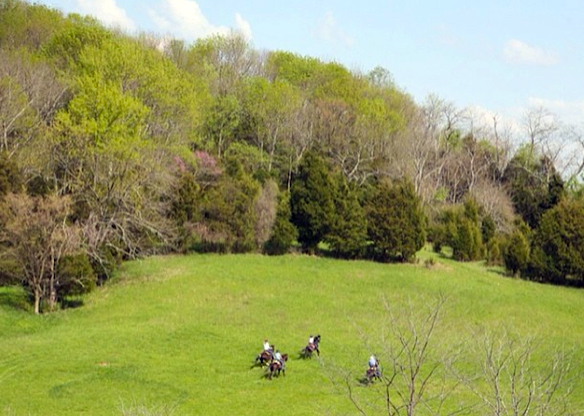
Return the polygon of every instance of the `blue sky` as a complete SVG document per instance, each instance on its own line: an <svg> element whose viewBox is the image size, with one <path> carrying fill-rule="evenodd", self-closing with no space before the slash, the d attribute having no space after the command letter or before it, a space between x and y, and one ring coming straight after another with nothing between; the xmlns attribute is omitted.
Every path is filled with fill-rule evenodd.
<svg viewBox="0 0 584 416"><path fill-rule="evenodd" d="M235 29L245 34L257 49L286 50L344 64L347 68L366 72L379 65L389 70L398 86L410 94L420 103L431 93L454 103L458 108L470 107L487 119L494 113L507 120L519 120L527 109L542 106L567 123L584 126L584 3L580 0L496 0L475 2L458 0L363 0L359 1L267 0L42 0L37 2L55 7L67 13L74 12L93 15L107 24L121 26L130 32L145 31L192 41L198 38Z"/></svg>

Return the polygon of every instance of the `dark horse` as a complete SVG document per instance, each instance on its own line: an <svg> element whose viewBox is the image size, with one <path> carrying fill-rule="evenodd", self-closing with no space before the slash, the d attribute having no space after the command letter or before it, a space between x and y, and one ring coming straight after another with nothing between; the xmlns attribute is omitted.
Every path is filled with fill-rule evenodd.
<svg viewBox="0 0 584 416"><path fill-rule="evenodd" d="M269 365L267 370L266 377L271 380L273 376L279 376L281 372L285 377L285 365L277 360L274 359ZM289 359L287 354L282 354L282 361L285 362Z"/></svg>
<svg viewBox="0 0 584 416"><path fill-rule="evenodd" d="M378 366L372 366L371 368L370 366L366 372L364 382L368 384L373 382L375 379L380 380L381 380L381 372Z"/></svg>
<svg viewBox="0 0 584 416"><path fill-rule="evenodd" d="M300 354L301 358L308 358L312 357L312 354L315 350L318 356L320 355L319 346L320 341L321 337L322 336L318 335L314 337L314 341L311 345L310 343L304 348L302 350Z"/></svg>
<svg viewBox="0 0 584 416"><path fill-rule="evenodd" d="M273 359L273 355L271 351L269 351L263 350L256 358L253 366L258 366L262 367L271 363Z"/></svg>

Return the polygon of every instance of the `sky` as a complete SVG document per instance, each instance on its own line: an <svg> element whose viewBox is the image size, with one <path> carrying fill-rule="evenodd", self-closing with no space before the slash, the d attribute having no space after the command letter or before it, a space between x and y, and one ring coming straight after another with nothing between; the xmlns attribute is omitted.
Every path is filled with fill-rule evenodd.
<svg viewBox="0 0 584 416"><path fill-rule="evenodd" d="M36 0L63 11L93 15L106 24L123 28L130 33L145 32L182 39L189 42L214 34L237 30L249 39L254 48L262 50L283 50L342 64L352 70L367 72L379 65L390 71L396 84L421 104L429 94L434 94L460 108L471 108L487 120L496 114L501 120L518 121L529 109L543 107L565 123L584 127L584 2L580 0L489 0L485 1L453 0L335 0L141 0Z"/></svg>

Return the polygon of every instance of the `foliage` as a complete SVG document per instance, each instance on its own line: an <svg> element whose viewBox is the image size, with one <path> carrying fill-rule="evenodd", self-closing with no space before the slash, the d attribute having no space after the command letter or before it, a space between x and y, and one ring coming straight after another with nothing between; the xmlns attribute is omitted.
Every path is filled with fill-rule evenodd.
<svg viewBox="0 0 584 416"><path fill-rule="evenodd" d="M565 283L569 280L582 284L584 280L584 231L584 202L576 200L564 200L548 211L542 216L539 226L534 233L532 244L532 252L528 269L525 274L531 279L545 282L558 283Z"/></svg>
<svg viewBox="0 0 584 416"><path fill-rule="evenodd" d="M13 50L25 47L33 49L41 48L63 24L62 13L54 9L38 4L30 4L26 2L18 0L0 0L0 45L4 48Z"/></svg>
<svg viewBox="0 0 584 416"><path fill-rule="evenodd" d="M78 250L80 243L75 229L66 225L65 221L70 209L70 202L68 198L55 196L41 197L31 197L25 194L7 194L3 202L0 211L0 241L8 247L5 254L12 258L21 274L19 276L21 284L29 293L33 301L35 313L40 313L41 300L47 300L50 308L54 308L57 301L59 286L56 268L62 257Z"/></svg>
<svg viewBox="0 0 584 416"><path fill-rule="evenodd" d="M508 238L504 245L503 258L506 268L510 271L512 275L516 275L520 271L525 269L528 263L530 255L530 248L529 243L524 233L518 228L513 231L513 232Z"/></svg>
<svg viewBox="0 0 584 416"><path fill-rule="evenodd" d="M61 298L72 296L80 295L91 292L95 287L97 282L97 278L90 263L88 256L84 253L79 254L63 256L59 261L57 265L56 275L57 285L57 290Z"/></svg>
<svg viewBox="0 0 584 416"><path fill-rule="evenodd" d="M257 248L255 234L257 220L254 205L260 189L259 185L244 172L240 164L234 160L230 160L225 173L215 185L204 192L201 207L201 216L204 221L199 228L200 245L198 249L205 251L234 252L249 252Z"/></svg>
<svg viewBox="0 0 584 416"><path fill-rule="evenodd" d="M364 75L339 64L283 51L259 51L238 33L211 36L189 45L183 41L144 34L134 36L106 28L94 18L72 14L67 16L47 7L18 0L0 0L0 195L26 190L30 197L22 212L34 211L35 201L68 200L65 228L84 243L71 255L86 254L100 284L110 276L121 260L174 251L246 251L287 252L297 237L306 252L315 253L322 242L338 257L360 258L366 245L372 257L384 260L411 260L423 241L423 223L416 197L423 201L433 222L429 236L436 249L451 245L455 259L474 260L486 256L489 262L497 262L508 247L495 236L509 231L512 214L510 197L518 214L535 230L546 214L565 197L563 180L556 169L557 156L540 144L544 131L527 131L531 142L512 155L496 122L493 131L462 127L463 113L451 104L432 96L421 106L397 87L388 69L378 67ZM522 270L536 280L547 279L571 284L579 280L579 266L564 266L568 261L551 254L555 245L572 254L581 249L559 244L567 237L540 231L534 244L530 266ZM384 205L367 197L374 178L402 178L413 183L413 190L392 193L394 201L379 193ZM14 248L8 242L0 247L0 259L10 259L5 268L12 277L25 264L14 265ZM41 295L53 307L59 292L58 275ZM444 214L435 203L437 194L442 202L457 207ZM281 189L290 193L276 205L276 193Z"/></svg>
<svg viewBox="0 0 584 416"><path fill-rule="evenodd" d="M175 185L174 194L171 204L171 217L180 225L186 222L193 222L198 220L197 209L200 197L199 193L200 189L195 177L193 173L188 171L179 172L179 177Z"/></svg>
<svg viewBox="0 0 584 416"><path fill-rule="evenodd" d="M397 181L393 183L383 180L376 183L368 193L364 207L366 213L368 237L371 242L370 249L373 257L380 261L395 261L408 262L413 261L415 253L422 248L425 242L425 218L420 201L414 190L412 183L406 180Z"/></svg>
<svg viewBox="0 0 584 416"><path fill-rule="evenodd" d="M337 178L337 190L335 196L335 214L331 222L331 227L329 232L325 238L325 242L328 243L332 252L336 257L353 259L362 257L365 253L367 242L367 224L365 216L365 212L359 201L357 192L349 187L343 175Z"/></svg>
<svg viewBox="0 0 584 416"><path fill-rule="evenodd" d="M537 227L543 214L559 202L564 194L564 186L563 181L550 160L543 156L535 162L530 146L525 146L513 157L504 173L503 180L507 186L516 211L533 230Z"/></svg>
<svg viewBox="0 0 584 416"><path fill-rule="evenodd" d="M481 218L478 205L473 198L467 199L462 207L458 206L445 209L440 213L432 226L430 235L435 249L439 250L444 245L448 246L452 248L452 257L459 261L474 261L483 257L485 245L494 237L494 224L489 217ZM484 238L490 238L486 242Z"/></svg>
<svg viewBox="0 0 584 416"><path fill-rule="evenodd" d="M17 165L14 160L9 159L6 152L0 152L0 198L10 192L17 193L20 189L22 178Z"/></svg>
<svg viewBox="0 0 584 416"><path fill-rule="evenodd" d="M290 200L291 208L291 221L298 230L298 239L304 251L314 253L318 244L328 235L335 212L334 204L335 190L333 179L330 174L330 168L324 160L315 153L309 152L304 157L294 178L292 183Z"/></svg>
<svg viewBox="0 0 584 416"><path fill-rule="evenodd" d="M261 250L272 235L278 206L278 189L277 184L273 181L270 180L263 184L254 205L255 216L256 220L255 231L255 238L258 250Z"/></svg>
<svg viewBox="0 0 584 416"><path fill-rule="evenodd" d="M265 243L264 250L265 253L271 255L282 255L287 253L295 240L297 239L298 233L291 220L290 197L288 193L281 193L278 197L278 206L271 236L269 240Z"/></svg>

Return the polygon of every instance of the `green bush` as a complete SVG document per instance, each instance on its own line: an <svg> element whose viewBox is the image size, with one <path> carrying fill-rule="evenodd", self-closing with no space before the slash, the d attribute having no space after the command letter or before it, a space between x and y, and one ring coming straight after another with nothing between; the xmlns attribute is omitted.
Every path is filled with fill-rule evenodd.
<svg viewBox="0 0 584 416"><path fill-rule="evenodd" d="M122 261L121 253L112 246L114 245L105 245L105 244L98 248L97 252L90 260L90 264L97 279L97 284L103 283L111 277L113 272L119 267Z"/></svg>
<svg viewBox="0 0 584 416"><path fill-rule="evenodd" d="M15 285L19 283L19 276L21 275L22 271L18 263L14 258L7 256L3 256L1 251L0 254L0 286L10 286Z"/></svg>
<svg viewBox="0 0 584 416"><path fill-rule="evenodd" d="M508 238L505 244L505 248L503 254L503 258L506 269L510 271L513 276L526 268L529 261L530 251L530 247L527 239L523 232L518 227Z"/></svg>
<svg viewBox="0 0 584 416"><path fill-rule="evenodd" d="M431 233L432 243L435 250L441 250L442 246L448 246L452 248L452 257L458 261L473 261L481 259L484 255L485 249L484 238L490 236L494 231L494 224L489 224L488 220L482 221L477 204L473 199L468 199L463 206L456 206L445 209L440 213L431 228Z"/></svg>
<svg viewBox="0 0 584 416"><path fill-rule="evenodd" d="M57 289L58 296L62 299L71 296L79 295L91 292L95 287L97 283L97 277L86 254L82 253L81 254L65 256L60 261L57 268L57 279L59 283Z"/></svg>
<svg viewBox="0 0 584 416"><path fill-rule="evenodd" d="M503 263L502 253L501 246L501 239L497 237L493 237L487 242L486 247L486 261L487 265L502 265Z"/></svg>

